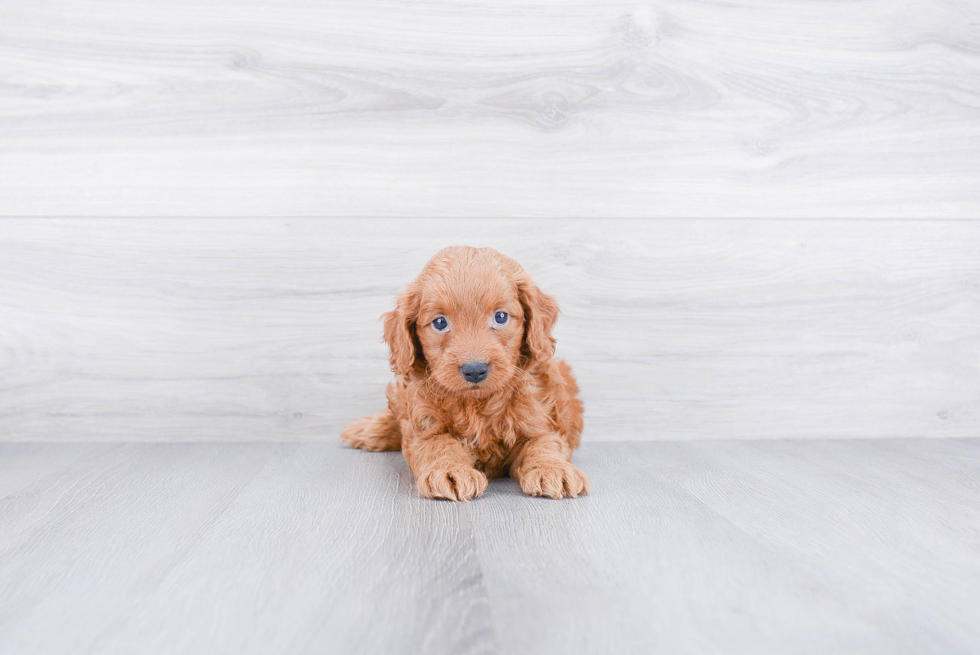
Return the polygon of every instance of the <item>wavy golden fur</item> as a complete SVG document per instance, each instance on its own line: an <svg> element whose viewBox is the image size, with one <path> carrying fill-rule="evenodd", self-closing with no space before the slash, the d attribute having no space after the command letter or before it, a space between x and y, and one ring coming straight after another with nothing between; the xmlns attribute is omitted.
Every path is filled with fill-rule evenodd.
<svg viewBox="0 0 980 655"><path fill-rule="evenodd" d="M489 478L510 474L528 495L571 498L589 492L588 476L570 463L573 449L578 446L583 425L578 388L568 364L553 357L555 341L551 333L560 311L554 299L540 290L517 262L489 248L454 247L440 250L400 295L395 309L384 315L384 338L390 349L390 362L397 379L387 387L388 408L371 417L354 420L343 430L342 439L354 447L370 450L402 450L422 496L467 501L485 492ZM464 366L476 362L478 371L466 378Z"/></svg>

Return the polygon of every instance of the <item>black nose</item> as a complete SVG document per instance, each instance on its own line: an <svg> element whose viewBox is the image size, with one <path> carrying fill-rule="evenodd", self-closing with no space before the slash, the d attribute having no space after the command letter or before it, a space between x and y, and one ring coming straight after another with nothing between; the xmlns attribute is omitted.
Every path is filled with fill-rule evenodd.
<svg viewBox="0 0 980 655"><path fill-rule="evenodd" d="M489 363L472 361L461 366L460 370L464 378L471 383L478 383L482 381L487 377L490 367Z"/></svg>

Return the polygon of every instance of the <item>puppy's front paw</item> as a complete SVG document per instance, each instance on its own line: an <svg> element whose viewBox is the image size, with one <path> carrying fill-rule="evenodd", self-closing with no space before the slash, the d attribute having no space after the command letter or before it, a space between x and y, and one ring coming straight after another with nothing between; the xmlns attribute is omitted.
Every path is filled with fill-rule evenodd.
<svg viewBox="0 0 980 655"><path fill-rule="evenodd" d="M488 481L485 474L471 467L458 467L451 469L436 469L428 472L417 481L417 487L421 495L428 498L439 498L460 501L466 501L480 496L487 489Z"/></svg>
<svg viewBox="0 0 980 655"><path fill-rule="evenodd" d="M523 493L534 496L545 496L557 499L568 497L574 498L588 493L590 484L588 478L584 472L568 462L558 461L531 467L521 473L519 480Z"/></svg>

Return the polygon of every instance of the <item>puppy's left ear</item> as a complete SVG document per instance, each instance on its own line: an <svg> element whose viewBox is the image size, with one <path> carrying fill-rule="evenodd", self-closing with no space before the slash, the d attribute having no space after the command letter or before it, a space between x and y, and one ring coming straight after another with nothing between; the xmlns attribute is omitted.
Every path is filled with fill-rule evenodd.
<svg viewBox="0 0 980 655"><path fill-rule="evenodd" d="M524 336L522 351L525 369L532 374L538 374L544 371L554 354L555 342L552 331L559 314L559 306L554 298L540 290L526 273L518 281L518 294L524 313Z"/></svg>

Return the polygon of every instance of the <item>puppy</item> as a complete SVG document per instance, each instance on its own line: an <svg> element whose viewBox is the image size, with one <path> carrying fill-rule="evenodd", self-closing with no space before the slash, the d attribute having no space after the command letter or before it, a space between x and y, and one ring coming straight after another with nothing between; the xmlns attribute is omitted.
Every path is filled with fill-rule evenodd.
<svg viewBox="0 0 980 655"><path fill-rule="evenodd" d="M457 246L440 250L398 298L396 310L384 314L384 338L390 349L390 362L397 379L387 387L388 408L370 417L354 420L343 429L342 440L355 447L373 451L402 450L421 496L464 501L480 496L488 487L488 478L510 474L526 494L553 498L576 497L589 491L588 477L569 461L580 441L583 407L577 397L578 387L568 364L553 357L555 340L550 334L560 311L554 299L540 290L517 262L489 248Z"/></svg>

